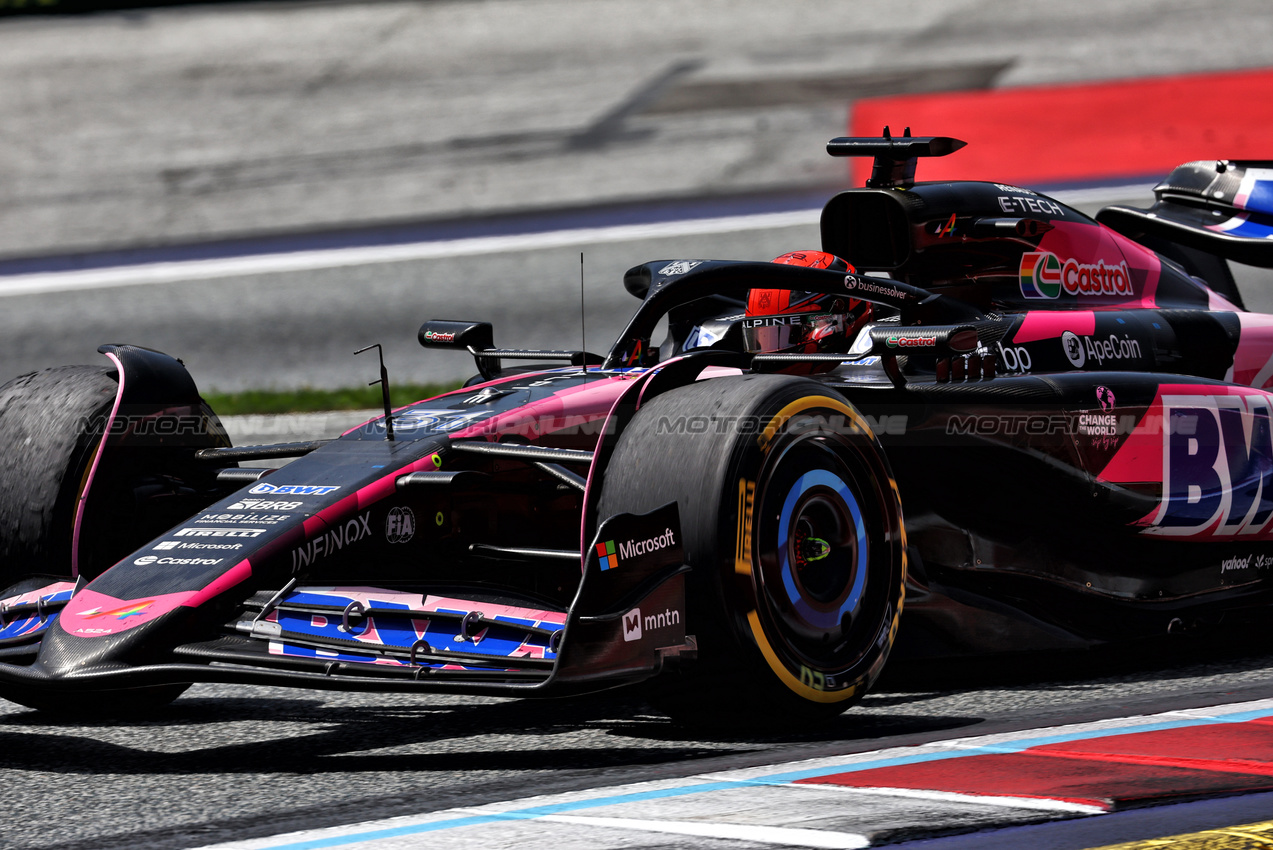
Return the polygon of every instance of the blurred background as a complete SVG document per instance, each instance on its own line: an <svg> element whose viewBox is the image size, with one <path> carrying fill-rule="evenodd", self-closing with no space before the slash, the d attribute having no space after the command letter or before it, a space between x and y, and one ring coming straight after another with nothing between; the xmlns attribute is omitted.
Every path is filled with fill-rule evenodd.
<svg viewBox="0 0 1273 850"><path fill-rule="evenodd" d="M818 244L817 213L827 196L850 183L848 164L825 155L825 141L853 130L877 135L880 123L967 138L970 147L942 162L941 176L991 178L1044 190L1089 212L1111 202L1148 204L1155 180L1188 158L1273 156L1273 10L1265 0L1069 0L1063 4L1006 0L787 0L408 0L142 5L39 0L0 0L0 301L0 377L62 363L96 361L100 342L134 342L182 357L203 390L352 386L376 378L375 365L352 350L380 341L396 381L449 381L472 374L469 357L419 349L414 332L426 317L493 320L498 344L572 348L580 343L580 252L584 257L588 348L603 351L636 303L620 286L623 270L645 260L697 257L763 259ZM1251 307L1268 308L1260 273L1239 270Z"/></svg>

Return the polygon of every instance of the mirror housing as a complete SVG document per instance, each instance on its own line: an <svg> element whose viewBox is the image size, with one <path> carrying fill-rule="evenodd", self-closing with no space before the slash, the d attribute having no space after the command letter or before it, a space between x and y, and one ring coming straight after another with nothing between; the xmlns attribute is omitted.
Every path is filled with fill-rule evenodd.
<svg viewBox="0 0 1273 850"><path fill-rule="evenodd" d="M480 351L493 348L493 328L492 323L456 320L435 320L424 321L419 330L418 339L422 347Z"/></svg>

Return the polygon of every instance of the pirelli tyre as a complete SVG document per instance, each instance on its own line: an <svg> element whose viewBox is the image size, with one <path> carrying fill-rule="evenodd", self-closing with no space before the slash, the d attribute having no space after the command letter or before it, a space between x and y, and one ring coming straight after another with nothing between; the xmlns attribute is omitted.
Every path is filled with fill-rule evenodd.
<svg viewBox="0 0 1273 850"><path fill-rule="evenodd" d="M0 587L18 586L38 575L51 579L75 577L71 546L80 543L79 573L92 577L154 532L126 512L133 501L131 490L134 480L156 471L130 465L127 479L98 473L112 510L83 521L77 531L77 506L105 434L103 427L115 402L119 386L114 369L88 366L66 366L29 373L0 386ZM38 709L84 717L139 713L168 703L189 686L183 684L110 691L62 693L4 683L0 688L0 698Z"/></svg>
<svg viewBox="0 0 1273 850"><path fill-rule="evenodd" d="M113 369L87 366L67 366L26 374L0 386L0 583L6 586L30 574L71 576L76 506L93 456L103 440L100 430L114 403L119 388Z"/></svg>
<svg viewBox="0 0 1273 850"><path fill-rule="evenodd" d="M894 641L904 599L906 544L899 493L883 452L864 418L841 397L812 380L783 375L754 375L706 380L665 393L643 405L619 439L606 472L598 507L600 515L647 511L670 500L678 501L690 575L687 624L700 643L699 667L654 686L659 705L689 718L721 717L719 709L705 712L705 703L719 707L724 697L735 716L791 723L835 716L863 696L881 673Z"/></svg>

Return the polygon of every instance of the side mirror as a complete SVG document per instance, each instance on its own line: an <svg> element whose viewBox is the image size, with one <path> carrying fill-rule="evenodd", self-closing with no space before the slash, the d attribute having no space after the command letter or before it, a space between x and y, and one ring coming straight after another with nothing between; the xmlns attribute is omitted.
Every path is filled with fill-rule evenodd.
<svg viewBox="0 0 1273 850"><path fill-rule="evenodd" d="M430 320L423 323L418 334L418 339L422 347L481 351L493 348L493 327L491 323L453 320Z"/></svg>

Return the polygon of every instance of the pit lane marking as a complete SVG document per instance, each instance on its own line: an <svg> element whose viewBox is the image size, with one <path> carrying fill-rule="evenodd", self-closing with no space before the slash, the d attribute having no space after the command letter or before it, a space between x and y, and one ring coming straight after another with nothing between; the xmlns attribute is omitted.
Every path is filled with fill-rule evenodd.
<svg viewBox="0 0 1273 850"><path fill-rule="evenodd" d="M1242 723L1273 715L1273 699L1253 702L974 737L950 739L912 747L902 747L661 781L531 798L473 808L464 808L208 846L199 850L318 850L322 848L361 846L374 847L377 842L388 841L395 847L425 846L409 840L414 836L519 821L542 821L691 835L699 833L675 832L683 821L579 815L586 810L756 788L786 787L802 779L987 754L1015 753L1042 745L1145 732L1227 723ZM1042 800L952 794L891 788L885 794L1014 808L1039 810ZM825 841L850 842L864 837L852 833L784 827L765 827L779 832L765 833L778 840L766 843L785 845L798 838L806 846L866 847L870 844L811 844L807 831L826 835ZM747 840L758 841L753 830L761 825L718 823L706 819L689 823L696 828L723 830L712 835L723 838L736 827L747 830ZM1053 800L1058 815L1101 816L1107 809ZM815 793L819 786L798 785L799 790ZM867 797L875 789L859 788L853 790Z"/></svg>

